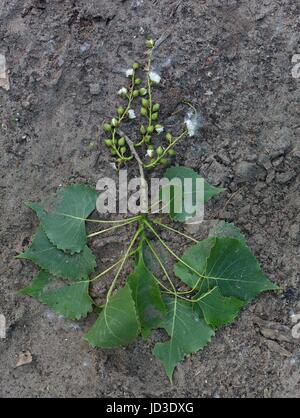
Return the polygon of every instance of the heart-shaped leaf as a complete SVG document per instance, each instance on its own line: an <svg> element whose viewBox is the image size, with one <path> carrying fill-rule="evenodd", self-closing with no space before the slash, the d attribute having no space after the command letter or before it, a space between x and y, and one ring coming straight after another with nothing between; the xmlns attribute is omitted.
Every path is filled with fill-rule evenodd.
<svg viewBox="0 0 300 418"><path fill-rule="evenodd" d="M135 267L134 271L130 275L127 280L131 288L133 297L141 325L141 331L144 337L148 337L152 329L156 328L166 314L166 307L162 300L160 290L155 278L145 265L142 248L139 252L138 262Z"/></svg>
<svg viewBox="0 0 300 418"><path fill-rule="evenodd" d="M49 240L47 236L41 227L39 227L30 247L16 258L31 260L41 268L56 276L73 280L79 280L86 279L90 273L94 271L96 264L95 258L90 249L86 245L81 253L72 255L66 253L56 248Z"/></svg>
<svg viewBox="0 0 300 418"><path fill-rule="evenodd" d="M160 325L160 327L165 329L170 337L169 341L155 344L154 354L160 359L164 366L169 379L172 381L172 377L175 366L188 354L194 353L202 349L205 345L209 343L214 333L213 329L208 326L205 322L196 315L193 309L192 303L176 298L167 298L166 303L168 310L167 316Z"/></svg>
<svg viewBox="0 0 300 418"><path fill-rule="evenodd" d="M119 289L115 295L110 298L99 315L98 319L86 335L85 338L93 347L97 347L110 348L124 346L132 342L137 336L140 330L140 326L130 287L127 283L123 288Z"/></svg>
<svg viewBox="0 0 300 418"><path fill-rule="evenodd" d="M216 223L210 231L208 236L217 237L229 237L234 238L239 240L243 243L246 244L246 240L244 235L241 233L240 229L233 224L234 223L230 223L223 221L221 221Z"/></svg>
<svg viewBox="0 0 300 418"><path fill-rule="evenodd" d="M61 188L58 193L57 198L52 210L47 213L37 204L28 202L27 206L34 210L42 223L43 228L51 242L59 249L73 253L77 253L83 250L87 240L85 225L85 220L91 213L95 209L98 192L93 188L83 184L74 184Z"/></svg>
<svg viewBox="0 0 300 418"><path fill-rule="evenodd" d="M80 319L87 316L87 315L92 309L92 300L90 297L88 292L89 286L89 282L80 282L64 285L56 286L56 278L49 273L42 270L39 273L29 286L19 291L20 294L31 296L50 307L57 314L69 319Z"/></svg>
<svg viewBox="0 0 300 418"><path fill-rule="evenodd" d="M258 294L263 291L279 289L278 287L269 281L262 272L258 263L248 247L239 240L227 237L211 237L189 248L184 254L182 258L185 263L179 262L175 265L175 274L184 282L193 288L194 286L201 291L207 291L208 288L219 287L220 291L223 296L232 296L248 302ZM203 256L203 250L207 252Z"/></svg>
<svg viewBox="0 0 300 418"><path fill-rule="evenodd" d="M30 296L40 301L43 295L46 286L56 279L55 278L55 277L48 272L44 270L41 270L28 286L18 291L19 294Z"/></svg>
<svg viewBox="0 0 300 418"><path fill-rule="evenodd" d="M232 297L225 297L220 293L219 288L216 287L206 293L201 295L199 294L194 298L199 301L194 304L200 308L204 316L206 323L210 325L215 328L232 323L245 303L239 299Z"/></svg>

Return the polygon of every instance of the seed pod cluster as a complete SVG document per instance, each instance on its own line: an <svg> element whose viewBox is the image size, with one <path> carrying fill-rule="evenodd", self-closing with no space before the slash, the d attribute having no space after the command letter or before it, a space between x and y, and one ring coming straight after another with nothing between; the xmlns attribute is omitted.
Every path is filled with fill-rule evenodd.
<svg viewBox="0 0 300 418"><path fill-rule="evenodd" d="M118 91L118 95L122 98L127 100L127 104L116 107L116 116L112 118L110 122L104 122L103 127L106 137L104 140L105 145L110 149L111 155L115 157L118 164L133 158L125 140L124 136L119 134L121 124L125 121L133 121L138 115L132 106L136 98L140 101L140 108L139 112L142 123L139 129L141 137L140 141L134 143L135 147L146 146L146 160L143 167L152 168L160 164L168 164L170 159L176 155L176 153L173 147L177 141L169 131L163 137L164 127L158 123L160 108L160 104L152 102L152 87L160 82L154 80L153 75L160 78L151 68L151 61L152 53L156 43L151 39L146 40L149 58L148 64L145 68L147 73L147 82L146 86L142 86L142 79L137 76L140 66L136 61L126 72L126 77L131 79L129 87L123 87ZM154 136L158 138L155 143L161 138L162 143L155 146L153 145Z"/></svg>

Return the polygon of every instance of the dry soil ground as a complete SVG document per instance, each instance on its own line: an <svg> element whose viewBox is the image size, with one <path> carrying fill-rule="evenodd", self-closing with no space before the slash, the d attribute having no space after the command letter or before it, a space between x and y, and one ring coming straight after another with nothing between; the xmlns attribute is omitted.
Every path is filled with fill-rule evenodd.
<svg viewBox="0 0 300 418"><path fill-rule="evenodd" d="M0 397L59 397L150 396L243 397L300 396L300 340L291 337L291 313L300 313L299 271L300 217L299 81L291 76L292 56L299 52L299 2L295 0L90 0L0 0L0 53L6 56L11 86L8 92L0 88L1 194L1 239L0 314L6 315L8 331L5 339L0 340ZM211 203L206 216L234 221L246 235L249 243L270 278L282 286L282 292L262 295L247 308L233 325L221 331L204 351L187 359L177 369L173 386L169 385L162 367L151 353L155 337L146 345L141 339L126 349L105 351L92 349L81 339L91 320L76 323L59 318L39 303L16 295L16 290L29 282L34 273L32 265L14 259L15 255L28 245L36 226L34 215L24 207L24 201L41 199L62 184L80 181L94 184L101 175L117 176L110 165L109 153L101 143L101 121L112 114L115 103L115 92L123 83L123 71L135 60L143 60L144 42L147 36L164 40L155 53L155 63L164 80L158 91L168 117L182 99L191 100L204 115L204 127L196 138L178 146L177 163L193 167L213 184L225 186L228 191ZM123 249L126 235L115 234L98 246L99 254L107 260ZM24 350L30 350L33 361L26 366L15 368L17 357Z"/></svg>

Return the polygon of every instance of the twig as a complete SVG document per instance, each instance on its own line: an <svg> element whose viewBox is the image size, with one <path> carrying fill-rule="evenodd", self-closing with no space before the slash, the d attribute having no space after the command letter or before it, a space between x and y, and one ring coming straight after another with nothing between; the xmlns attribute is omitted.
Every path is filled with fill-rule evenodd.
<svg viewBox="0 0 300 418"><path fill-rule="evenodd" d="M233 193L229 198L223 208L219 211L219 215L218 215L220 218L221 213L224 213L228 205L235 196L242 191L245 187L246 186L244 186L240 188Z"/></svg>
<svg viewBox="0 0 300 418"><path fill-rule="evenodd" d="M147 183L145 177L143 166L143 163L140 157L135 148L134 144L131 140L122 130L118 130L119 135L123 137L124 137L125 140L133 156L137 162L138 164L140 174L141 182L141 205L140 205L142 214L143 213L147 213L148 211L148 194Z"/></svg>

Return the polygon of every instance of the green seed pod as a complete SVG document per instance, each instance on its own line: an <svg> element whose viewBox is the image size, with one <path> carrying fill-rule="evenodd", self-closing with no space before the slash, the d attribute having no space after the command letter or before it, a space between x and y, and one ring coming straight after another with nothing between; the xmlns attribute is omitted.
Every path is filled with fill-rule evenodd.
<svg viewBox="0 0 300 418"><path fill-rule="evenodd" d="M135 83L136 85L140 85L141 83L141 79L137 78L136 80L135 78Z"/></svg>
<svg viewBox="0 0 300 418"><path fill-rule="evenodd" d="M135 70L139 69L139 64L138 63L134 63L132 66L133 70Z"/></svg>
<svg viewBox="0 0 300 418"><path fill-rule="evenodd" d="M122 155L126 152L127 148L124 146L122 147L121 147L120 151Z"/></svg>
<svg viewBox="0 0 300 418"><path fill-rule="evenodd" d="M108 133L109 132L110 132L112 127L111 126L109 123L104 123L103 127L104 131Z"/></svg>
<svg viewBox="0 0 300 418"><path fill-rule="evenodd" d="M148 108L149 104L149 100L144 98L142 100L142 106L146 108Z"/></svg>
<svg viewBox="0 0 300 418"><path fill-rule="evenodd" d="M112 149L111 150L111 155L114 156L118 153L117 152L114 148Z"/></svg>
<svg viewBox="0 0 300 418"><path fill-rule="evenodd" d="M141 125L140 129L140 133L143 135L145 135L147 131L146 130L145 126L143 125Z"/></svg>
<svg viewBox="0 0 300 418"><path fill-rule="evenodd" d="M118 143L119 146L124 146L125 144L125 139L126 138L123 137L119 138Z"/></svg>
<svg viewBox="0 0 300 418"><path fill-rule="evenodd" d="M161 158L160 161L160 163L164 165L168 165L169 164L169 160L166 158Z"/></svg>
<svg viewBox="0 0 300 418"><path fill-rule="evenodd" d="M166 135L166 139L168 142L172 142L173 137L171 133L167 133Z"/></svg>
<svg viewBox="0 0 300 418"><path fill-rule="evenodd" d="M148 113L147 111L148 110L142 107L140 112L142 116L145 116L146 117Z"/></svg>
<svg viewBox="0 0 300 418"><path fill-rule="evenodd" d="M156 112L160 109L160 104L156 103L153 107L153 111Z"/></svg>
<svg viewBox="0 0 300 418"><path fill-rule="evenodd" d="M174 149L170 149L169 148L168 153L170 156L175 156L176 155L176 151Z"/></svg>
<svg viewBox="0 0 300 418"><path fill-rule="evenodd" d="M139 91L140 96L145 96L147 94L147 90L145 88L141 88Z"/></svg>
<svg viewBox="0 0 300 418"><path fill-rule="evenodd" d="M151 143L149 146L148 144L148 149L154 150L154 147Z"/></svg>
<svg viewBox="0 0 300 418"><path fill-rule="evenodd" d="M132 94L133 94L133 97L138 97L139 95L139 90L134 90Z"/></svg>
<svg viewBox="0 0 300 418"><path fill-rule="evenodd" d="M163 154L163 149L160 145L156 150L157 155L160 156Z"/></svg>
<svg viewBox="0 0 300 418"><path fill-rule="evenodd" d="M154 126L151 126L147 127L147 133L152 134L154 131Z"/></svg>
<svg viewBox="0 0 300 418"><path fill-rule="evenodd" d="M119 123L117 119L115 118L114 117L111 121L112 126L114 127L118 127L119 125Z"/></svg>
<svg viewBox="0 0 300 418"><path fill-rule="evenodd" d="M153 113L152 116L152 120L155 121L158 119L158 113Z"/></svg>
<svg viewBox="0 0 300 418"><path fill-rule="evenodd" d="M152 49L154 46L154 41L152 39L148 39L147 41L146 39L146 46L148 49Z"/></svg>
<svg viewBox="0 0 300 418"><path fill-rule="evenodd" d="M121 106L122 107L118 107L117 112L119 116L122 116L124 113L125 109Z"/></svg>
<svg viewBox="0 0 300 418"><path fill-rule="evenodd" d="M111 139L106 139L104 140L105 144L109 147L112 146L113 142Z"/></svg>
<svg viewBox="0 0 300 418"><path fill-rule="evenodd" d="M149 143L151 140L151 136L150 135L146 135L144 138L144 142L147 143Z"/></svg>

